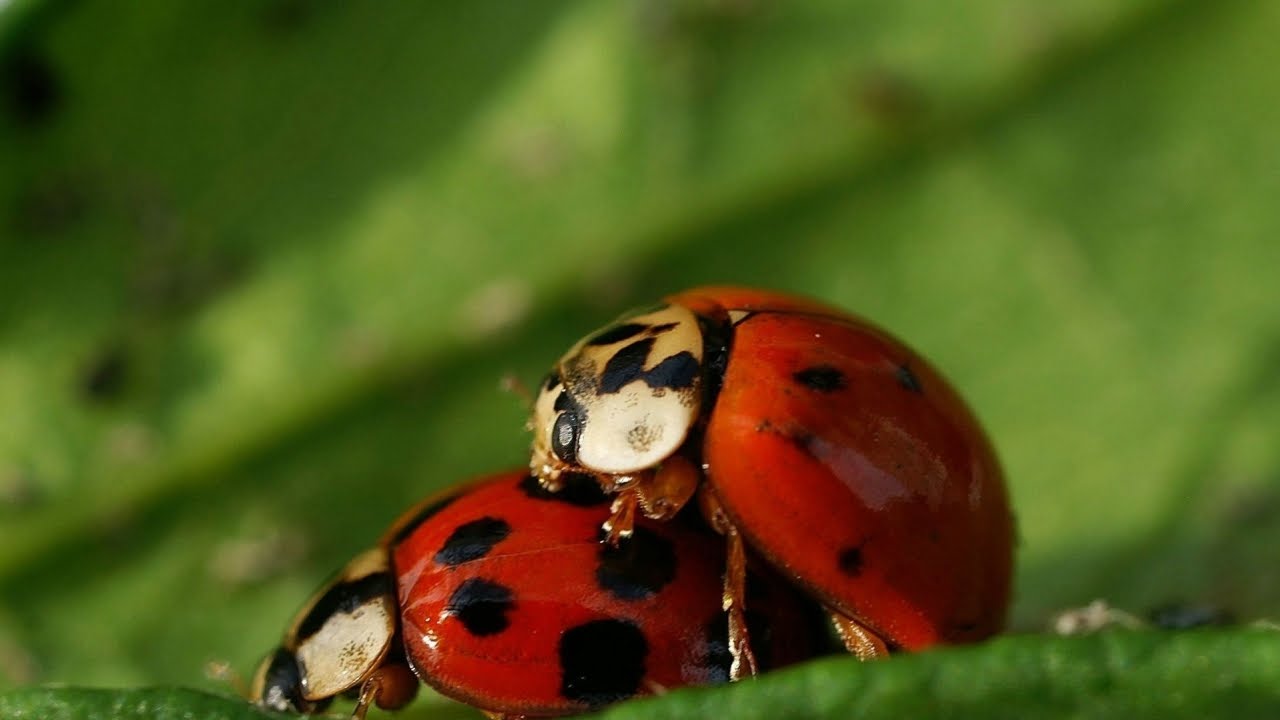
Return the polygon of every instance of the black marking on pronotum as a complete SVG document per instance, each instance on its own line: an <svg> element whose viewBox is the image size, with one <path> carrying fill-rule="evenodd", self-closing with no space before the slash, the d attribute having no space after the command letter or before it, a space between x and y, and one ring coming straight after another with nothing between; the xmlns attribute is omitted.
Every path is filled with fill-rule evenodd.
<svg viewBox="0 0 1280 720"><path fill-rule="evenodd" d="M811 390L821 393L831 393L843 389L847 383L845 376L838 368L828 365L817 365L800 370L792 375L793 379Z"/></svg>
<svg viewBox="0 0 1280 720"><path fill-rule="evenodd" d="M318 632L331 617L338 614L348 614L377 597L395 598L396 586L392 574L388 572L376 572L357 579L337 582L329 586L325 593L319 598L299 625L296 634L296 642L300 643Z"/></svg>
<svg viewBox="0 0 1280 720"><path fill-rule="evenodd" d="M599 707L631 697L639 691L645 675L648 646L642 630L630 621L618 619L605 619L588 622L568 629L561 636L558 649L562 676L560 692L564 698L593 707Z"/></svg>
<svg viewBox="0 0 1280 720"><path fill-rule="evenodd" d="M459 497L455 493L442 498L421 508L414 516L400 527L391 538L390 544L393 548L402 542L427 520L441 511L451 504Z"/></svg>
<svg viewBox="0 0 1280 720"><path fill-rule="evenodd" d="M302 675L296 655L281 647L274 651L263 675L261 697L253 698L266 708L280 712L313 713L323 709L329 703L328 699L315 702L307 702L302 696Z"/></svg>
<svg viewBox="0 0 1280 720"><path fill-rule="evenodd" d="M545 488L536 477L528 476L520 481L519 488L530 499L560 502L579 507L591 507L607 504L612 500L601 488L599 484L592 476L582 473L565 473L559 478L560 488L554 492Z"/></svg>
<svg viewBox="0 0 1280 720"><path fill-rule="evenodd" d="M900 386L909 391L919 394L923 392L922 386L918 378L908 365L904 363L899 365L894 373L897 381Z"/></svg>
<svg viewBox="0 0 1280 720"><path fill-rule="evenodd" d="M542 385L544 392L549 392L562 383L562 379L558 371L559 370L552 370L545 378Z"/></svg>
<svg viewBox="0 0 1280 720"><path fill-rule="evenodd" d="M699 368L698 361L691 352L683 351L666 358L651 370L645 373L643 377L648 386L655 389L665 389L680 390L689 388L693 386L698 376Z"/></svg>
<svg viewBox="0 0 1280 720"><path fill-rule="evenodd" d="M433 558L437 563L449 566L455 566L482 558L510 534L511 528L507 522L499 518L485 516L459 526L449 536Z"/></svg>
<svg viewBox="0 0 1280 720"><path fill-rule="evenodd" d="M509 588L496 582L480 578L469 578L459 585L451 595L446 606L446 612L460 621L469 634L480 637L498 634L505 630L509 625L507 614L514 606L514 594Z"/></svg>
<svg viewBox="0 0 1280 720"><path fill-rule="evenodd" d="M635 380L643 380L650 388L679 390L693 387L699 370L698 362L691 352L683 351L662 360L651 370L644 369L655 341L652 337L636 341L620 349L608 360L600 377L600 393L615 393Z"/></svg>
<svg viewBox="0 0 1280 720"><path fill-rule="evenodd" d="M639 323L629 322L611 326L602 330L589 338L586 342L585 346L602 346L614 344L631 338L648 330L649 326Z"/></svg>
<svg viewBox="0 0 1280 720"><path fill-rule="evenodd" d="M604 393L615 393L628 384L643 377L645 365L655 341L651 338L645 338L629 344L615 352L607 362L600 377L600 391Z"/></svg>
<svg viewBox="0 0 1280 720"><path fill-rule="evenodd" d="M673 322L651 326L648 330L648 334L651 336L659 335L670 331L678 327L679 323Z"/></svg>
<svg viewBox="0 0 1280 720"><path fill-rule="evenodd" d="M598 585L613 596L626 601L642 600L655 595L675 578L677 565L677 557L671 541L644 527L637 527L631 537L617 545L601 543L598 555L599 564L595 576Z"/></svg>
<svg viewBox="0 0 1280 720"><path fill-rule="evenodd" d="M858 576L862 571L864 560L861 546L852 546L846 548L841 551L838 557L838 566L841 572L846 575L852 577Z"/></svg>

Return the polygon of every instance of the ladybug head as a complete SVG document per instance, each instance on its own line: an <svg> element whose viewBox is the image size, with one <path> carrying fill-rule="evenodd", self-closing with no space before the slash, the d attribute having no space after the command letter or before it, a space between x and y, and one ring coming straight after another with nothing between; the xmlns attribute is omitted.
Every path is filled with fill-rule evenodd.
<svg viewBox="0 0 1280 720"><path fill-rule="evenodd" d="M560 473L582 469L602 474L621 475L642 471L661 463L682 445L701 411L703 339L697 318L690 310L677 305L668 305L612 323L576 344L559 362L542 385L535 403L531 424L534 435L531 469L540 479L554 480Z"/></svg>

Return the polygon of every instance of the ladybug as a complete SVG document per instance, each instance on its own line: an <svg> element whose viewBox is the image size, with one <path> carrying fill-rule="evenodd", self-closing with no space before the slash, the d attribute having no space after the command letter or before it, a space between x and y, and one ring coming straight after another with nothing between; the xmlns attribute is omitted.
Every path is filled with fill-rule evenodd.
<svg viewBox="0 0 1280 720"><path fill-rule="evenodd" d="M625 547L601 543L601 522L608 516L610 499L589 476L561 476L561 492L551 493L522 469L498 474L422 502L400 518L376 547L357 556L301 609L280 646L264 660L254 680L251 698L269 709L310 713L322 711L337 694L356 694L355 718L362 718L369 704L394 710L414 699L420 679L445 695L500 717L568 715L671 687L727 682L732 661L727 617L721 598L722 553L716 537L693 512L668 523L638 521ZM752 621L765 667L779 667L815 656L826 647L818 606L764 568L751 577Z"/></svg>
<svg viewBox="0 0 1280 720"><path fill-rule="evenodd" d="M960 396L932 365L896 338L867 321L813 300L767 291L729 287L703 287L670 296L662 305L626 317L578 341L553 367L534 402L531 470L553 492L567 474L588 473L615 498L606 528L609 543L621 543L634 529L637 514L659 520L672 517L695 496L710 524L726 537L728 564L725 586L736 677L759 671L743 613L744 543L823 604L848 649L864 659L938 644L977 641L1001 630L1009 603L1014 527L1003 475L988 438Z"/></svg>

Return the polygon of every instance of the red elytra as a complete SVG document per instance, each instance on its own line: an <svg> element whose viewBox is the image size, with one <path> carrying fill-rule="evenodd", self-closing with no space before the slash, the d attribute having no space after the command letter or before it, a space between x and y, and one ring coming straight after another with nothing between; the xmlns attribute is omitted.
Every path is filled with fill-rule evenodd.
<svg viewBox="0 0 1280 720"><path fill-rule="evenodd" d="M620 492L610 529L622 537L632 512L665 518L692 493L686 482L664 478L668 467L702 466L701 500L714 523L729 535L731 556L739 535L783 574L803 585L830 610L851 649L866 657L882 654L886 645L916 650L941 642L969 642L1001 630L1009 601L1012 567L1013 523L1002 473L986 435L961 398L928 362L891 335L862 319L809 299L744 288L706 287L671 295L663 308L618 321L578 343L555 367L535 405L533 470L553 489L563 472L591 472L605 488ZM725 590L733 599L732 562Z"/></svg>
<svg viewBox="0 0 1280 720"><path fill-rule="evenodd" d="M722 554L713 534L683 519L670 523L640 522L630 544L617 548L600 543L600 525L607 513L608 500L588 477L557 494L548 493L525 472L496 475L440 506L427 505L427 518L398 531L392 557L397 572L403 638L408 661L422 679L446 695L490 711L531 716L571 714L658 689L721 682L728 679L727 627L721 601ZM781 666L814 656L824 643L810 604L779 581L764 575L754 578L753 597L771 666Z"/></svg>
<svg viewBox="0 0 1280 720"><path fill-rule="evenodd" d="M359 554L301 608L278 647L261 664L250 695L259 704L278 711L319 712L338 694L359 693L353 718L362 718L370 704L394 710L413 700L420 679L444 694L500 717L572 715L630 697L688 685L704 685L729 680L732 657L719 580L725 569L719 542L693 512L669 523L639 522L626 548L600 543L600 525L608 516L609 499L589 476L566 477L561 493L551 494L523 470L492 475L424 501L404 514L374 548ZM760 568L750 582L754 626L764 666L779 667L812 657L828 647L819 607L766 568Z"/></svg>

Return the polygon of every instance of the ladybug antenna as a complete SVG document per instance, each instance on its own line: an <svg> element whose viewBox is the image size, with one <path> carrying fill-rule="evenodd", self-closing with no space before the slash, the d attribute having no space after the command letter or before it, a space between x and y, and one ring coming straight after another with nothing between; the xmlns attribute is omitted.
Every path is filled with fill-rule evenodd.
<svg viewBox="0 0 1280 720"><path fill-rule="evenodd" d="M204 676L210 680L230 687L236 694L245 699L252 701L248 687L243 678L227 661L218 659L206 662L204 666Z"/></svg>
<svg viewBox="0 0 1280 720"><path fill-rule="evenodd" d="M534 398L532 393L528 386L517 376L513 372L508 372L503 374L499 381L499 389L504 392L515 395L524 402L525 405L531 408L534 403Z"/></svg>

